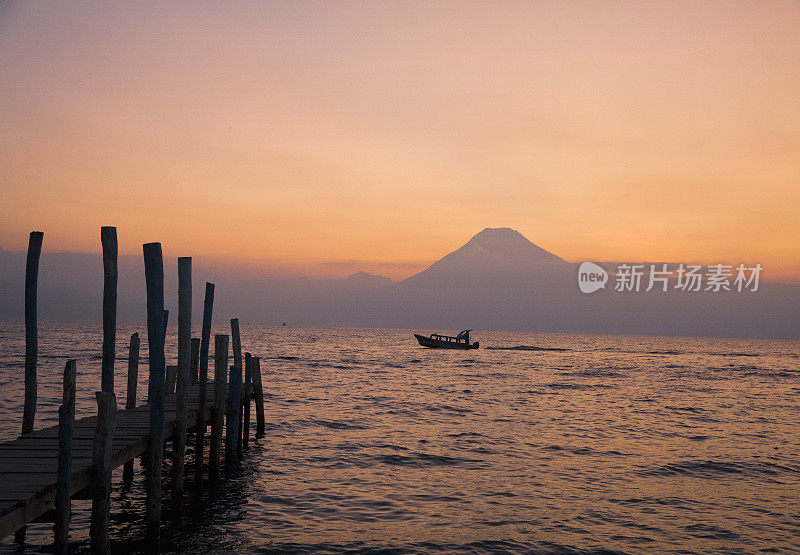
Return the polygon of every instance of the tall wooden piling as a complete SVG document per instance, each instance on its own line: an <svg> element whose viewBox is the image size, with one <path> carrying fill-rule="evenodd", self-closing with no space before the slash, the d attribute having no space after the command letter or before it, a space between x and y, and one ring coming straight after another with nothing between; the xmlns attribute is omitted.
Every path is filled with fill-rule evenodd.
<svg viewBox="0 0 800 555"><path fill-rule="evenodd" d="M241 373L243 364L242 357L242 340L239 331L239 318L231 318L231 341L233 344L233 365L239 367L239 373ZM234 444L236 448L236 455L241 457L242 443L241 441L242 427L237 425L236 430L238 435ZM236 408L237 413L236 418L237 424L242 421L242 405L237 403ZM231 410L230 404L231 396L231 383L229 380L228 385L228 411ZM226 417L225 435L228 435L228 426ZM227 465L227 457L226 459L226 467Z"/></svg>
<svg viewBox="0 0 800 555"><path fill-rule="evenodd" d="M169 311L165 309L161 311L161 318L162 324L160 330L160 350L164 353L168 325ZM152 393L153 387L153 376L151 373L148 380L148 405L153 397ZM162 277L163 275L163 258L162 260ZM163 289L163 276L162 278L162 291ZM148 342L149 344L149 337Z"/></svg>
<svg viewBox="0 0 800 555"><path fill-rule="evenodd" d="M191 383L195 384L199 383L199 364L200 342L200 338L191 338L190 349L190 369Z"/></svg>
<svg viewBox="0 0 800 555"><path fill-rule="evenodd" d="M139 357L140 341L138 332L131 335L129 348L128 367L126 397L126 403L125 408L130 409L136 407L136 401L138 382L138 373ZM130 483L133 478L133 459L124 463L123 472L123 482Z"/></svg>
<svg viewBox="0 0 800 555"><path fill-rule="evenodd" d="M118 254L117 235L116 227L101 227L101 240L103 256L104 277L103 300L103 337L101 375L101 391L114 393L114 373L116 334L117 296L118 268L117 263Z"/></svg>
<svg viewBox="0 0 800 555"><path fill-rule="evenodd" d="M64 554L68 553L69 527L71 510L70 495L72 439L74 428L76 377L76 361L72 359L67 361L63 375L63 384L62 403L59 409L58 448L57 477L55 503L54 547L55 553Z"/></svg>
<svg viewBox="0 0 800 555"><path fill-rule="evenodd" d="M180 517L180 512L184 490L184 466L188 410L188 396L190 377L192 281L192 257L178 257L178 289L179 303L178 326L178 374L176 394L176 424L173 454L173 498L175 502L176 516Z"/></svg>
<svg viewBox="0 0 800 555"><path fill-rule="evenodd" d="M110 392L96 392L98 410L93 445L92 457L95 468L92 487L92 510L90 536L93 551L97 553L110 553L109 532L109 521L111 482L111 465L112 447L115 428L117 407L115 395Z"/></svg>
<svg viewBox="0 0 800 555"><path fill-rule="evenodd" d="M164 434L164 385L165 359L163 343L165 330L164 319L164 279L161 243L148 243L143 247L147 288L147 312L149 355L149 366L151 390L149 399L150 421L149 449L147 454L146 485L146 515L147 537L158 538L161 512L161 487Z"/></svg>
<svg viewBox="0 0 800 555"><path fill-rule="evenodd" d="M241 374L243 366L243 362L239 321L237 317L230 320L231 328L231 338L233 347L233 365L238 367ZM237 458L241 456L241 437L242 427L237 425L236 427L237 433L237 438L234 444L236 451ZM236 417L237 423L241 423L242 417L242 407L240 403L236 405L237 414ZM228 411L231 410L230 402L231 384L229 381ZM228 425L226 419L226 437L228 432Z"/></svg>
<svg viewBox="0 0 800 555"><path fill-rule="evenodd" d="M162 347L164 347L166 343L166 338L168 329L169 315L169 310L163 309L163 316L162 339Z"/></svg>
<svg viewBox="0 0 800 555"><path fill-rule="evenodd" d="M211 431L209 459L209 478L212 482L219 478L219 469L223 419L225 409L226 379L228 364L228 347L229 339L227 335L216 334L215 339L215 354L214 397L211 409Z"/></svg>
<svg viewBox="0 0 800 555"><path fill-rule="evenodd" d="M33 432L37 401L37 373L38 339L37 304L39 262L43 240L43 232L34 231L30 233L26 264L25 291L25 336L26 340L25 359L25 393L22 428L22 435Z"/></svg>
<svg viewBox="0 0 800 555"><path fill-rule="evenodd" d="M208 367L208 357L212 319L214 297L215 285L207 281L205 291L204 306L200 354L200 378L202 382L202 373L205 371L207 377Z"/></svg>
<svg viewBox="0 0 800 555"><path fill-rule="evenodd" d="M241 408L242 374L242 366L230 366L229 389L227 402L226 421L226 441L225 446L226 468L232 468L239 461L239 436Z"/></svg>
<svg viewBox="0 0 800 555"><path fill-rule="evenodd" d="M197 487L197 492L201 492L203 477L204 438L206 429L206 415L208 371L208 356L215 284L207 282L205 292L203 319L199 357L199 374L198 378L200 386L198 404L198 421L195 450L195 479Z"/></svg>
<svg viewBox="0 0 800 555"><path fill-rule="evenodd" d="M242 368L243 364L239 322L238 318L234 318L230 320L231 328L231 338L233 353L233 365Z"/></svg>
<svg viewBox="0 0 800 555"><path fill-rule="evenodd" d="M137 331L131 335L129 346L128 368L126 396L126 409L134 408L136 405L138 381L138 372L140 348L140 339Z"/></svg>
<svg viewBox="0 0 800 555"><path fill-rule="evenodd" d="M256 432L258 437L265 435L265 416L264 409L263 386L260 364L260 357L253 357L253 392L256 409L257 430Z"/></svg>
<svg viewBox="0 0 800 555"><path fill-rule="evenodd" d="M35 231L30 233L26 264L25 293L25 392L22 428L22 435L33 432L37 401L37 372L38 338L37 306L39 261L43 239L43 232ZM25 526L15 532L15 543L23 543L25 539Z"/></svg>
<svg viewBox="0 0 800 555"><path fill-rule="evenodd" d="M166 395L175 393L175 390L179 368L177 365L167 365L165 371L165 386L164 391Z"/></svg>
<svg viewBox="0 0 800 555"><path fill-rule="evenodd" d="M242 431L241 438L242 450L249 449L249 443L251 408L252 373L252 357L250 352L245 352L244 385L242 395L243 414L242 421Z"/></svg>

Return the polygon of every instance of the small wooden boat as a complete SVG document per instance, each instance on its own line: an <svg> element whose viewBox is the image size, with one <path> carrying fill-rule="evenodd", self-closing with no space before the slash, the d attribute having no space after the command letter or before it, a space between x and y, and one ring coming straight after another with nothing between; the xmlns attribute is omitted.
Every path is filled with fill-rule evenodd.
<svg viewBox="0 0 800 555"><path fill-rule="evenodd" d="M479 349L479 342L470 343L469 332L473 330L463 330L455 337L438 334L432 334L428 337L417 334L413 334L422 347L451 349Z"/></svg>

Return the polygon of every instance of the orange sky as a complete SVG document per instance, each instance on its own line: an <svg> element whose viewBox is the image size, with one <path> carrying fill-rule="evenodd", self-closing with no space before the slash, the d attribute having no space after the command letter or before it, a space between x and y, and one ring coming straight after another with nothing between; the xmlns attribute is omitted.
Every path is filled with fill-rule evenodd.
<svg viewBox="0 0 800 555"><path fill-rule="evenodd" d="M537 244L568 260L663 260L697 262L760 262L773 275L800 276L800 2L330 2L81 4L69 3L3 3L0 17L0 248L24 250L30 229L43 229L47 250L99 251L99 226L117 225L122 253L141 253L141 243L162 240L166 253L284 268L301 273L340 275L359 267L401 279L457 247L485 227L513 227Z"/></svg>

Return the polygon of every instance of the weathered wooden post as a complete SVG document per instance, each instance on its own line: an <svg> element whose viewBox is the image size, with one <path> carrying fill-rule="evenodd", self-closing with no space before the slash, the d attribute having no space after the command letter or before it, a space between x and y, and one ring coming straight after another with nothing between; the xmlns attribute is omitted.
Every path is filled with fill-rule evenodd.
<svg viewBox="0 0 800 555"><path fill-rule="evenodd" d="M242 395L243 403L242 434L242 449L249 449L249 444L250 423L251 411L250 409L252 380L252 357L250 352L245 352L245 373L244 386Z"/></svg>
<svg viewBox="0 0 800 555"><path fill-rule="evenodd" d="M112 447L115 428L117 407L115 395L110 392L97 392L98 413L96 423L93 445L92 457L95 468L92 483L92 510L90 536L93 551L99 553L110 553L109 533L109 522L111 479L111 465Z"/></svg>
<svg viewBox="0 0 800 555"><path fill-rule="evenodd" d="M169 311L164 309L161 314L162 322L160 337L160 347L163 356L165 346L168 323ZM153 383L152 384L153 376L152 373L149 377L148 386L148 405L153 397L152 393ZM163 291L163 258L162 260L162 293Z"/></svg>
<svg viewBox="0 0 800 555"><path fill-rule="evenodd" d="M243 364L242 357L242 349L241 345L239 321L238 318L230 319L231 327L231 337L233 353L233 365L242 368Z"/></svg>
<svg viewBox="0 0 800 555"><path fill-rule="evenodd" d="M118 271L117 260L118 256L117 233L116 227L101 227L101 240L103 255L104 278L103 299L103 338L101 376L101 391L114 393L114 377L116 329Z"/></svg>
<svg viewBox="0 0 800 555"><path fill-rule="evenodd" d="M226 461L226 468L233 468L239 459L239 440L240 416L242 381L242 367L234 365L230 367L230 372L229 383L230 385L227 402L226 421L226 447L225 451Z"/></svg>
<svg viewBox="0 0 800 555"><path fill-rule="evenodd" d="M169 314L169 310L165 309L163 311L163 325L162 330L163 330L161 342L161 346L162 356L166 359L165 352L166 354L166 343L168 328Z"/></svg>
<svg viewBox="0 0 800 555"><path fill-rule="evenodd" d="M161 487L164 435L164 389L165 359L163 343L165 326L164 321L164 279L161 243L150 243L143 246L147 290L147 313L149 353L149 366L151 390L149 400L150 417L149 422L150 428L146 475L146 514L147 536L151 538L157 538L159 534L161 507Z"/></svg>
<svg viewBox="0 0 800 555"><path fill-rule="evenodd" d="M169 315L169 310L163 309L163 317L162 340L162 347L164 347L166 343L166 339L168 327Z"/></svg>
<svg viewBox="0 0 800 555"><path fill-rule="evenodd" d="M165 372L165 395L174 394L178 375L179 367L176 365L167 365Z"/></svg>
<svg viewBox="0 0 800 555"><path fill-rule="evenodd" d="M38 339L37 306L38 278L39 261L43 239L43 232L34 231L30 233L26 264L25 295L25 334L26 339L25 360L25 392L22 428L22 435L33 432L37 401L37 373ZM15 543L24 543L26 528L22 527L15 532Z"/></svg>
<svg viewBox="0 0 800 555"><path fill-rule="evenodd" d="M256 408L257 434L260 437L265 434L265 416L264 409L263 386L260 364L260 357L253 357L253 388Z"/></svg>
<svg viewBox="0 0 800 555"><path fill-rule="evenodd" d="M68 553L69 528L71 508L70 497L71 473L71 454L74 425L76 378L76 361L72 359L66 362L63 377L63 384L62 403L59 409L58 449L57 478L55 504L54 546L56 553L63 554Z"/></svg>
<svg viewBox="0 0 800 555"><path fill-rule="evenodd" d="M39 262L43 240L43 232L34 231L30 233L26 265L25 294L25 327L26 337L25 364L25 393L22 428L22 435L33 432L37 401L37 367L38 345L37 304Z"/></svg>
<svg viewBox="0 0 800 555"><path fill-rule="evenodd" d="M238 411L236 416L237 422L237 436L235 441L236 451L236 457L239 461L243 459L243 395L244 383L240 388L238 397L239 397Z"/></svg>
<svg viewBox="0 0 800 555"><path fill-rule="evenodd" d="M219 474L220 452L222 435L223 417L225 410L226 380L228 357L228 347L229 339L227 335L216 334L215 339L215 354L214 397L211 412L211 438L209 458L209 477L210 481L217 481Z"/></svg>
<svg viewBox="0 0 800 555"><path fill-rule="evenodd" d="M178 325L178 374L176 394L176 417L175 438L173 452L173 498L175 506L176 518L179 519L182 506L182 499L184 491L184 466L188 411L188 399L190 378L192 279L192 257L178 257L178 292L179 302Z"/></svg>
<svg viewBox="0 0 800 555"><path fill-rule="evenodd" d="M202 374L204 367L207 375L208 367L208 355L210 344L210 336L211 328L215 287L214 283L206 282L202 330L201 337L200 366L200 371Z"/></svg>
<svg viewBox="0 0 800 555"><path fill-rule="evenodd" d="M195 467L195 478L198 493L202 491L203 471L204 437L206 429L206 413L208 374L208 356L215 284L207 282L205 293L199 364L198 420L195 451L196 462Z"/></svg>
<svg viewBox="0 0 800 555"><path fill-rule="evenodd" d="M200 342L200 338L191 338L190 355L190 365L191 383L196 385L199 381L199 364Z"/></svg>
<svg viewBox="0 0 800 555"><path fill-rule="evenodd" d="M140 340L138 332L131 334L129 349L127 382L126 399L126 409L135 408L137 395L138 381L138 374L140 347Z"/></svg>
<svg viewBox="0 0 800 555"><path fill-rule="evenodd" d="M128 366L126 399L125 409L133 409L136 405L136 399L138 383L138 375L139 355L140 341L138 332L131 335L129 349ZM132 459L124 463L123 472L123 482L130 483L133 478L133 461Z"/></svg>
<svg viewBox="0 0 800 555"><path fill-rule="evenodd" d="M238 318L230 319L231 329L231 338L233 347L233 365L239 367L241 372L243 365L242 353L239 322ZM241 457L241 446L242 444L240 440L242 430L240 425L237 429L238 436L235 445L237 449L237 455ZM240 403L237 407L237 421L240 423L242 419L242 407ZM229 400L228 411L231 411L230 402L230 383L229 385ZM227 425L226 427L226 435L227 433Z"/></svg>

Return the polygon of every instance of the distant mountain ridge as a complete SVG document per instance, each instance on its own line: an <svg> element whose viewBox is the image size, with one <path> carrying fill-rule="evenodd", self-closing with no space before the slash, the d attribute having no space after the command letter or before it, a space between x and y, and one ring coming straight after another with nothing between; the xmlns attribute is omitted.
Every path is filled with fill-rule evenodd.
<svg viewBox="0 0 800 555"><path fill-rule="evenodd" d="M272 324L286 321L296 325L366 326L440 330L479 329L615 334L738 337L800 338L796 320L800 310L800 286L762 282L757 293L659 291L632 293L615 292L613 285L589 295L580 292L577 282L578 263L570 263L532 243L512 228L487 228L419 273L399 282L361 271L342 279L238 274L226 266L204 266L201 259L195 266L193 312L202 315L203 288L198 286L207 280L216 284L214 319L224 327L229 318L239 317L242 322ZM39 314L41 320L101 320L103 271L101 253L62 253L43 250L39 274ZM121 321L146 323L144 272L141 256L128 255L119 257L118 316ZM0 319L23 319L25 253L0 250ZM171 311L177 308L177 276L175 258L164 259L166 307Z"/></svg>
<svg viewBox="0 0 800 555"><path fill-rule="evenodd" d="M363 271L359 271L346 277L345 281L353 285L371 287L381 287L393 283L391 279L386 277Z"/></svg>

